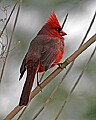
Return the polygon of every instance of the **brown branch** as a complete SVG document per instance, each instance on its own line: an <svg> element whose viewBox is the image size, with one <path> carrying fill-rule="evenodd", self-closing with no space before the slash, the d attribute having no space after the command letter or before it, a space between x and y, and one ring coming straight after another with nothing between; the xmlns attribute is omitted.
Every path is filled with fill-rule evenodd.
<svg viewBox="0 0 96 120"><path fill-rule="evenodd" d="M95 34L84 44L76 51L68 58L63 62L61 66L62 68L63 69L59 68L58 68L49 75L40 85L42 88L42 89L56 77L65 67L66 69L66 66L76 59L80 54L84 51L92 44L96 41L96 34ZM19 107L21 106L16 106L7 116L4 120L10 120L23 108L25 107L23 106ZM30 96L30 100L32 100L41 90L41 89L39 86L35 88L32 92Z"/></svg>

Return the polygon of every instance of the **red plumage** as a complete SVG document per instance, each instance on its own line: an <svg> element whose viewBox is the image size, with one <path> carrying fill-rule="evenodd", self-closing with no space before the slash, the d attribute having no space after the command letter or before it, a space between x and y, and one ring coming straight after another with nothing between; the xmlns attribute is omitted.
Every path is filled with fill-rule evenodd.
<svg viewBox="0 0 96 120"><path fill-rule="evenodd" d="M63 56L64 52L64 38L62 36L66 35L66 33L62 31L62 28L59 23L54 12L54 10L49 17L47 21L38 33L36 37L34 38L30 44L28 51L26 54L25 58L24 58L21 66L20 71L21 74L19 79L21 79L23 75L27 68L27 75L26 79L21 96L19 104L19 106L25 105L26 106L28 104L29 98L30 93L33 85L35 74L38 72L42 72L47 70L52 67L53 67L59 63Z"/></svg>

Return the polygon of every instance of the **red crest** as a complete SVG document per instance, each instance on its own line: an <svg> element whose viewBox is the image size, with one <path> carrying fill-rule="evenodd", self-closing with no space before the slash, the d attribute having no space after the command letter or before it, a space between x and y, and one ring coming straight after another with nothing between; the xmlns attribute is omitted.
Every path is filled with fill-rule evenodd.
<svg viewBox="0 0 96 120"><path fill-rule="evenodd" d="M47 24L54 27L61 28L61 27L55 14L54 11L52 11L45 25L47 25Z"/></svg>

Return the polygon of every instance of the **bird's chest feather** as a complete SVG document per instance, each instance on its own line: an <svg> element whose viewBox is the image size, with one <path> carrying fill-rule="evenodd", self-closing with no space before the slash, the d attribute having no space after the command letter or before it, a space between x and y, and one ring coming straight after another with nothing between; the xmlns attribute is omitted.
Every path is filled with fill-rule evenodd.
<svg viewBox="0 0 96 120"><path fill-rule="evenodd" d="M64 42L62 41L57 44L55 45L57 46L54 46L57 53L58 51L58 54L56 58L53 62L50 67L51 68L58 64L58 62L59 64L62 58L63 58L64 52ZM44 65L43 67L42 63L40 63L39 70L39 72L43 72L44 70Z"/></svg>

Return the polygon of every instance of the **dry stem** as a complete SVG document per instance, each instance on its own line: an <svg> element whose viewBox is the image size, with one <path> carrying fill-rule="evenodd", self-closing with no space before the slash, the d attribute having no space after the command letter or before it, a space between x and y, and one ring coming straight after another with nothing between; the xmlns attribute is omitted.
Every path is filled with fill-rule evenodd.
<svg viewBox="0 0 96 120"><path fill-rule="evenodd" d="M12 40L14 33L17 21L20 9L20 3L19 5L16 16L13 28L11 36L8 47L5 58L1 72L0 77L0 82L1 82L3 75L5 67L7 60L7 59L9 52L11 46ZM9 16L8 20L7 20L5 25L0 35L0 37L3 33L8 23L13 12L14 11L17 4L18 3L16 3L13 8Z"/></svg>
<svg viewBox="0 0 96 120"><path fill-rule="evenodd" d="M0 38L1 37L4 31L5 30L8 23L15 9L18 2L16 2L15 5L14 5L12 10L4 26L0 34Z"/></svg>

